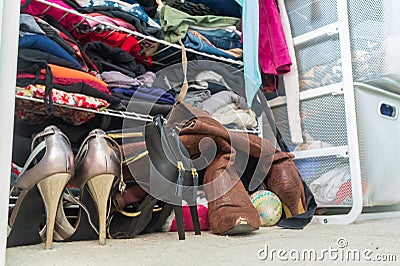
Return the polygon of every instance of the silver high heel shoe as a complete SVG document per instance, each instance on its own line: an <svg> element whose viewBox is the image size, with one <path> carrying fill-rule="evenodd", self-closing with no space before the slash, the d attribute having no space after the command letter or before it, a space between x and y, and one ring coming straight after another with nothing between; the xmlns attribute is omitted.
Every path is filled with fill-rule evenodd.
<svg viewBox="0 0 400 266"><path fill-rule="evenodd" d="M56 228L54 236L55 240L61 241L92 240L98 237L100 245L105 245L106 239L106 227L107 211L110 206L110 195L112 188L118 184L123 185L121 163L122 154L118 144L113 140L101 129L94 129L83 142L75 158L75 162L76 168L74 177L70 180L69 185L74 186L80 189L80 200L69 198L80 206L77 224L73 227L67 219L63 209L63 204L60 204L57 215L56 224Z"/></svg>
<svg viewBox="0 0 400 266"><path fill-rule="evenodd" d="M23 168L22 173L16 181L11 190L12 193L19 192L18 198L9 219L9 229L7 241L7 247L35 244L43 242L40 234L43 217L46 214L46 238L45 249L49 249L52 244L55 219L58 204L64 189L74 172L74 164L73 155L68 138L55 126L49 126L34 137L32 144L32 152ZM28 167L39 158L42 156L39 162L31 168Z"/></svg>

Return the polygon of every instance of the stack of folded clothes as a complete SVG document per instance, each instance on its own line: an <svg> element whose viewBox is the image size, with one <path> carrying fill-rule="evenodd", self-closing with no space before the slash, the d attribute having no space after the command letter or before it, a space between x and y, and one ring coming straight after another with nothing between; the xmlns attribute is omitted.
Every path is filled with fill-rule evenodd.
<svg viewBox="0 0 400 266"><path fill-rule="evenodd" d="M184 1L176 0L167 0L161 10L160 17L160 22L165 35L165 40L172 43L177 43L179 38L181 38L185 47L191 48L195 50L231 59L241 59L243 54L241 39L241 8L235 1L229 0L220 1L200 0L188 0Z"/></svg>

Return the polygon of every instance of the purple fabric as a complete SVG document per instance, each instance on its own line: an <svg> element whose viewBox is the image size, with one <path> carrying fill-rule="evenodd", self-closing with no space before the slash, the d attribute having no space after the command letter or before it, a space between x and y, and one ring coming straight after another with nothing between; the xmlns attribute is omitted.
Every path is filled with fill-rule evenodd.
<svg viewBox="0 0 400 266"><path fill-rule="evenodd" d="M175 96L170 93L164 90L159 88L155 88L137 87L138 88L126 89L119 88L115 88L111 89L112 93L120 94L138 99L139 98L155 102L160 102L170 104L174 104L175 102Z"/></svg>
<svg viewBox="0 0 400 266"><path fill-rule="evenodd" d="M281 75L290 71L290 67L292 63L288 50L281 20L275 0L259 0L259 24L260 28L259 35L259 60L263 72L267 74Z"/></svg>

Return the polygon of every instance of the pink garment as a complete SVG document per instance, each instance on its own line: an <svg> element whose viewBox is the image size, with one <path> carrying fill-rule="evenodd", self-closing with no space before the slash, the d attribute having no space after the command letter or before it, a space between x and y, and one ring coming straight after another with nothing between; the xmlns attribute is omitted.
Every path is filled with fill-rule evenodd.
<svg viewBox="0 0 400 266"><path fill-rule="evenodd" d="M200 204L198 204L197 207L198 214L199 220L200 230L203 231L209 230L210 227L208 217L208 209L207 207ZM194 231L194 227L191 214L190 211L189 206L185 205L186 206L182 206L182 213L184 224L184 230L187 231ZM176 222L176 218L174 218L171 225L170 230L171 231L178 231L178 230Z"/></svg>
<svg viewBox="0 0 400 266"><path fill-rule="evenodd" d="M267 74L281 75L290 71L290 67L292 63L288 50L279 12L276 4L276 0L259 0L259 25L260 29L259 34L259 60L263 72Z"/></svg>
<svg viewBox="0 0 400 266"><path fill-rule="evenodd" d="M21 13L26 13L35 16L39 16L46 14L54 17L57 21L60 20L60 24L68 31L72 30L74 26L83 23L87 23L86 19L71 13L69 13L64 17L66 11L64 11L54 7L49 7L48 5L35 1L33 1L26 7L21 10ZM66 4L61 0L49 0L47 1L58 5L67 9L77 11ZM21 5L22 5L29 0L21 0Z"/></svg>

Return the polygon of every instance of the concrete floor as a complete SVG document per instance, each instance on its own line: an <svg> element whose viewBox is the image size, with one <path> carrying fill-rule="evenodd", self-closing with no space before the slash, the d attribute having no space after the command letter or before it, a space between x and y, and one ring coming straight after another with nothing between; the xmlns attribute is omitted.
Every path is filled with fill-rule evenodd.
<svg viewBox="0 0 400 266"><path fill-rule="evenodd" d="M134 239L126 240L107 240L106 246L99 246L96 241L87 241L67 243L54 243L52 250L44 250L44 243L32 246L8 248L6 256L6 265L69 265L190 265L271 265L275 265L281 262L276 252L264 260L265 252L260 252L267 244L269 256L273 248L274 250L284 249L287 253L280 256L289 260L283 264L293 261L299 254L300 258L299 264L330 264L336 261L352 265L354 256L349 250L357 250L361 255L360 262L366 262L363 257L364 251L367 258L379 258L375 255L382 255L395 254L397 262L385 262L378 265L399 265L400 259L400 218L389 219L364 221L349 225L332 225L310 224L303 230L289 230L276 227L262 228L248 236L218 236L205 232L200 236L194 236L193 232L186 232L186 241L177 241L177 233L162 233L140 236ZM314 249L318 257L326 256L319 262L309 258L310 254L304 249ZM332 260L324 249L339 250L331 252ZM338 245L347 245L346 247L340 249ZM369 263L377 266L377 261ZM339 244L337 239L341 239Z"/></svg>

